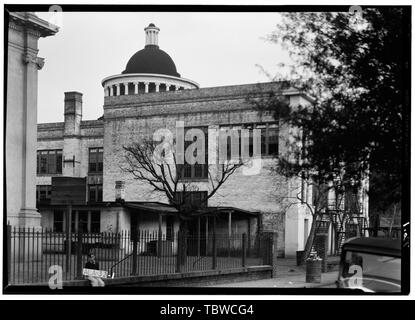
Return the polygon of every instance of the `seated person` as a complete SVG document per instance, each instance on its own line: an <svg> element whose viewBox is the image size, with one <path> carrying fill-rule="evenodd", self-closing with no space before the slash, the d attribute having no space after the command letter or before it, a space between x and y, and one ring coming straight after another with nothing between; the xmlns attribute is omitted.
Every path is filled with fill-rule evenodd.
<svg viewBox="0 0 415 320"><path fill-rule="evenodd" d="M99 270L99 263L96 261L95 256L93 253L89 253L91 254L88 254L88 260L84 268L88 269ZM87 278L90 282L91 286L96 287L104 287L105 285L104 281L99 277L93 276L87 276Z"/></svg>

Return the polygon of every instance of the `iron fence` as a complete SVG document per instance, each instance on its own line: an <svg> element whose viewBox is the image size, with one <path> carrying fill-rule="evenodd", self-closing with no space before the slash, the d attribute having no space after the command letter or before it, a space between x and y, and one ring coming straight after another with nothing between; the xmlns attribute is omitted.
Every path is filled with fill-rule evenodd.
<svg viewBox="0 0 415 320"><path fill-rule="evenodd" d="M211 234L200 236L190 235L177 232L173 234L166 234L155 231L142 231L132 234L128 231L113 233L106 232L97 234L85 233L60 233L47 229L29 229L7 226L8 257L7 261L8 279L9 284L42 283L47 283L51 276L59 270L63 281L68 280L82 279L82 270L86 263L88 253L94 253L99 264L99 269L107 271L113 277L156 275L219 269L220 270L244 267L249 266L270 264L270 240L262 235L248 236L244 234Z"/></svg>

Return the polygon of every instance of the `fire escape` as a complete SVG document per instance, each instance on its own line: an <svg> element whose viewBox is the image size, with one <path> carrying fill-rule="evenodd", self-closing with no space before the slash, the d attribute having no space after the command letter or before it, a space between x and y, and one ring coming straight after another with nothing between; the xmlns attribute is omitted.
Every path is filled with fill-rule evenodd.
<svg viewBox="0 0 415 320"><path fill-rule="evenodd" d="M328 203L326 213L321 220L328 221L332 222L335 239L334 242L335 246L334 250L335 254L340 254L343 243L348 239L354 237L363 237L368 235L368 229L369 227L367 217L363 213L363 205L356 200L354 201L349 201L346 205L338 206Z"/></svg>

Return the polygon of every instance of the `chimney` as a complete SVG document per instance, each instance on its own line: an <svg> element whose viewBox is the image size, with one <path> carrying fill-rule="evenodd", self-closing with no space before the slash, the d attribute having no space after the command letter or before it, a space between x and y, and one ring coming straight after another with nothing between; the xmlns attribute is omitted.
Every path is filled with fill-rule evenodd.
<svg viewBox="0 0 415 320"><path fill-rule="evenodd" d="M80 128L82 119L82 93L76 92L65 92L64 109L64 137L63 160L63 176L80 177L81 172L80 167L80 154L81 156L80 147L80 136L81 132Z"/></svg>
<svg viewBox="0 0 415 320"><path fill-rule="evenodd" d="M123 181L115 181L115 198L116 202L124 202L125 194L125 182Z"/></svg>
<svg viewBox="0 0 415 320"><path fill-rule="evenodd" d="M67 136L80 135L80 126L82 118L82 93L76 92L65 92L64 109L64 118L65 126L64 135Z"/></svg>

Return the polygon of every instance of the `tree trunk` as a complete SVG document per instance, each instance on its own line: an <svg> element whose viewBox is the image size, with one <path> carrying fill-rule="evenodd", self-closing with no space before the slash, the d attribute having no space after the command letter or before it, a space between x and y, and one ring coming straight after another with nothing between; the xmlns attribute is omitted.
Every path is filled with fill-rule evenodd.
<svg viewBox="0 0 415 320"><path fill-rule="evenodd" d="M182 267L186 265L187 253L188 243L187 245L188 240L188 236L189 232L188 227L188 222L185 220L180 220L179 231L178 243L179 249L178 247L179 262Z"/></svg>
<svg viewBox="0 0 415 320"><path fill-rule="evenodd" d="M300 263L300 265L303 265L308 257L309 257L313 244L317 227L317 216L316 214L313 218L313 219L310 231L304 250Z"/></svg>
<svg viewBox="0 0 415 320"><path fill-rule="evenodd" d="M389 230L389 236L391 236L393 226L396 214L397 209L397 205L396 202L393 206L394 210L393 211L393 215L390 223Z"/></svg>

